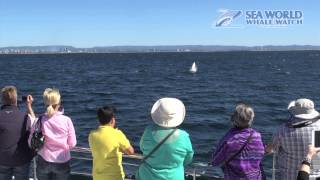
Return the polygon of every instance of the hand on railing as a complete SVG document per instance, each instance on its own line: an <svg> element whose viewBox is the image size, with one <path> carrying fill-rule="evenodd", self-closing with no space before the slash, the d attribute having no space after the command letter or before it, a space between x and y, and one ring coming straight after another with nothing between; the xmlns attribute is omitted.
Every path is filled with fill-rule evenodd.
<svg viewBox="0 0 320 180"><path fill-rule="evenodd" d="M90 148L75 146L77 147L75 147L71 150L72 152L83 153L87 153L91 154L91 152ZM141 159L144 157L140 154L136 154L130 155L123 154L123 157L128 158L137 159Z"/></svg>

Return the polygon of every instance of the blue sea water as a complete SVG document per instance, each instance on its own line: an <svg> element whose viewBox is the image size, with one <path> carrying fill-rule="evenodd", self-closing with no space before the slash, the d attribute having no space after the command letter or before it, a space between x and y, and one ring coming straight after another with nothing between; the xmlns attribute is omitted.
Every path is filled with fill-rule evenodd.
<svg viewBox="0 0 320 180"><path fill-rule="evenodd" d="M187 110L186 118L181 127L189 132L195 152L195 162L208 162L211 156L212 148L230 127L229 118L236 104L241 101L245 101L253 106L256 114L253 127L262 133L264 142L268 142L277 126L286 121L288 115L286 108L290 101L302 97L313 99L317 107L320 107L320 87L318 81L320 74L320 51L260 52L242 52L188 53L145 53L101 54L53 54L31 55L0 55L0 87L7 85L16 85L20 95L32 94L35 99L34 107L37 113L42 113L44 109L41 96L46 87L56 87L61 91L66 114L71 117L75 126L79 146L88 147L87 137L90 131L97 127L96 108L106 105L114 105L117 109L117 125L127 135L138 151L139 141L145 127L152 122L150 115L151 107L156 100L162 97L176 97L183 101ZM74 169L90 171L91 163L74 163ZM264 161L265 169L270 177L271 157L266 157ZM198 72L193 74L188 71L194 60L198 66ZM25 108L22 102L20 108Z"/></svg>

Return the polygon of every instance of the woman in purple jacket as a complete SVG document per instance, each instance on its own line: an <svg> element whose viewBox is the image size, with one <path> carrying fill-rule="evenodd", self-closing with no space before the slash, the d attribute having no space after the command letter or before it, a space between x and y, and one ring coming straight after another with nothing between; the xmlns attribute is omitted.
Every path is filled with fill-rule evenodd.
<svg viewBox="0 0 320 180"><path fill-rule="evenodd" d="M249 106L245 104L238 104L233 115L232 114L231 119L233 126L220 141L213 154L211 162L213 166L221 166L224 173L224 179L227 180L258 180L265 179L263 171L261 164L264 154L264 146L262 142L260 133L253 129L251 127L254 117L254 113L253 109Z"/></svg>

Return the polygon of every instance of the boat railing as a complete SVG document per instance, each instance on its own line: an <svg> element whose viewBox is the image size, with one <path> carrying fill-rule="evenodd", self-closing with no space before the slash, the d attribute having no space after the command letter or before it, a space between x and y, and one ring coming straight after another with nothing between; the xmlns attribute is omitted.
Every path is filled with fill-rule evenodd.
<svg viewBox="0 0 320 180"><path fill-rule="evenodd" d="M72 151L72 165L75 166L79 165L80 169L78 168L71 168L73 169L71 173L71 179L80 180L85 180L92 179L91 168L89 172L87 167L83 167L82 161L86 161L86 165L91 166L92 164L92 159L91 152L90 148L82 147L75 147ZM207 163L200 162L196 162L187 166L185 172L186 176L186 180L206 180L223 179L220 173L216 172L213 167L208 165ZM139 154L131 155L127 155L123 154L123 164L127 173L128 171L134 174L137 170L141 162L143 156ZM276 164L277 154L273 152L272 163L271 173L272 180L278 179L276 178L278 171ZM37 180L36 175L36 164L34 158L33 165L33 180ZM133 174L126 174L126 180L130 180L135 179ZM319 175L314 175L310 174L310 180L316 180ZM76 163L75 161L81 161Z"/></svg>
<svg viewBox="0 0 320 180"><path fill-rule="evenodd" d="M194 180L199 179L222 179L224 178L207 170L212 168L213 167L209 167L207 163L196 162L186 167L185 173L187 178L186 179ZM138 168L143 157L143 156L139 154L131 155L127 155L123 154L123 164L126 170L130 169L129 170L130 173L126 175L127 180L128 179L134 179L134 174ZM82 147L75 147L72 151L72 160L75 161L92 161L91 151L90 148ZM91 176L91 172L87 172L72 170L71 174L87 176Z"/></svg>
<svg viewBox="0 0 320 180"><path fill-rule="evenodd" d="M186 176L186 180L201 180L224 179L218 172L212 171L215 169L206 163L200 162L195 162L187 166L185 172ZM130 180L135 179L134 174L137 170L143 157L143 156L139 154L131 155L127 155L123 154L123 164L127 172L132 172L126 175L126 180ZM88 166L92 164L92 159L91 152L90 148L82 147L75 147L72 151L72 165L83 167L82 161L86 161ZM76 176L76 178L70 178L75 180L84 179L82 180L92 179L91 168L89 173L87 166L79 170L79 168L71 168L73 169L71 173L72 176ZM278 169L276 167L276 162L277 154L273 153L272 159L272 163L271 174L272 180L276 180L276 174L278 173ZM36 164L34 159L33 168L33 174L34 180L36 180ZM320 175L311 175L309 179L315 180ZM80 161L82 162L75 163L75 161Z"/></svg>

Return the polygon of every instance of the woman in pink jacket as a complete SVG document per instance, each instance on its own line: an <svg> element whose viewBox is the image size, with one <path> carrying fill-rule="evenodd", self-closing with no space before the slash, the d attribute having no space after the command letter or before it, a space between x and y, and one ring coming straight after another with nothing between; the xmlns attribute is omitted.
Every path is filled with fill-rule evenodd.
<svg viewBox="0 0 320 180"><path fill-rule="evenodd" d="M69 162L71 158L70 154L70 150L76 145L76 137L74 128L73 124L71 120L68 116L63 115L63 112L59 111L61 99L61 97L58 89L46 88L43 94L44 105L45 103L47 111L37 119L41 121L41 130L43 135L45 139L44 144L38 152L37 163L37 167L36 171L38 180L68 180L70 172L70 167ZM28 99L29 107L31 106L33 99L29 95ZM36 123L35 122L31 135L34 131L35 127Z"/></svg>

